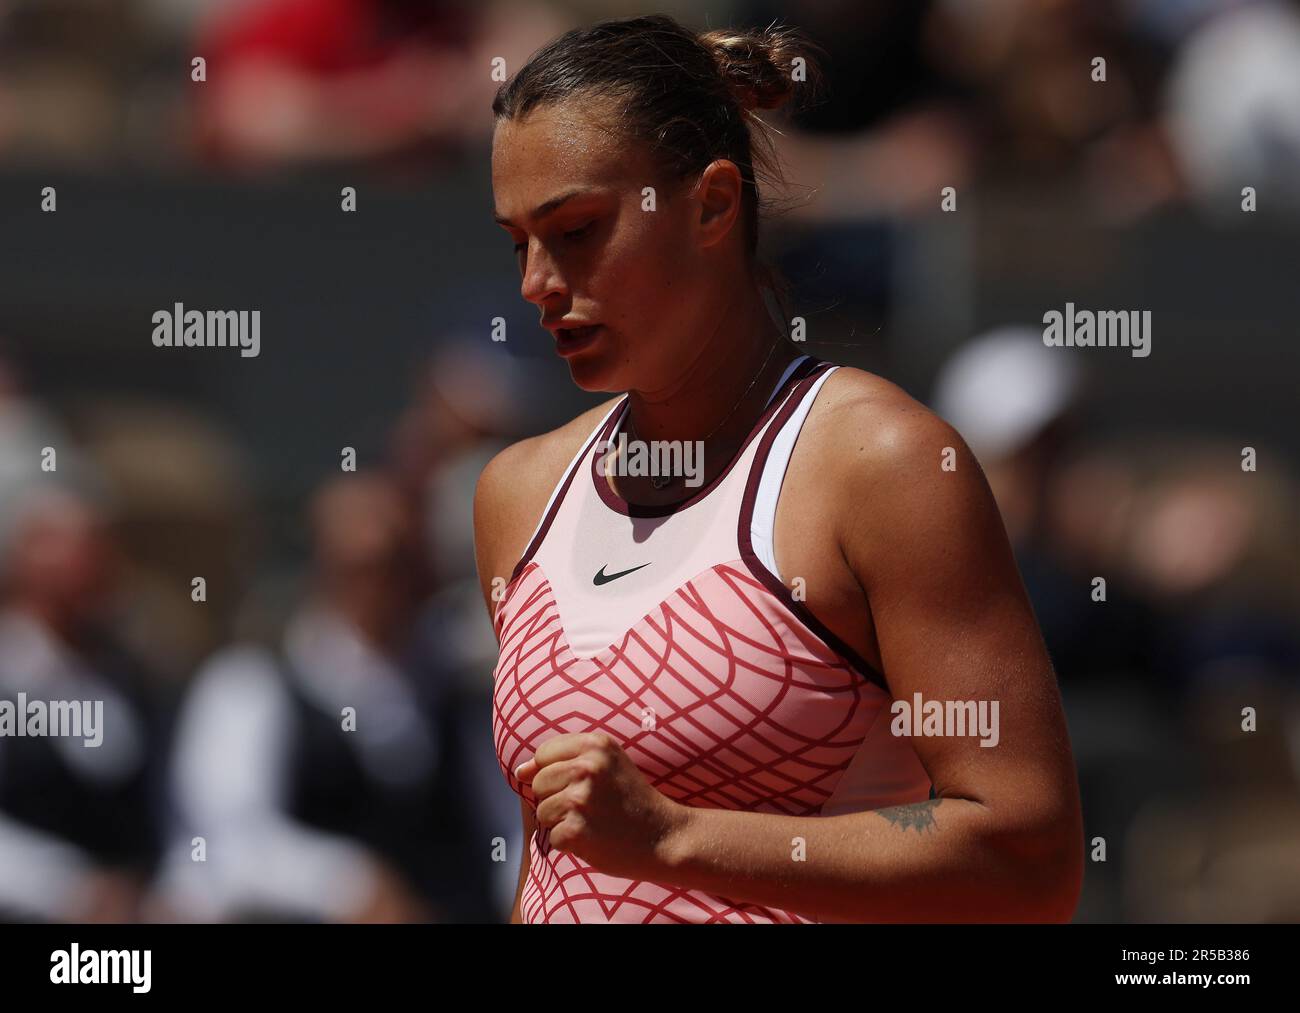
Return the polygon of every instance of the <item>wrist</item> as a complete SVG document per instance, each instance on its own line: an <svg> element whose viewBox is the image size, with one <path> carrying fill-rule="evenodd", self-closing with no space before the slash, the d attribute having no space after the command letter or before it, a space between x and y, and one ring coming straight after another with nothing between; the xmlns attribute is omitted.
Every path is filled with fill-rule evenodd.
<svg viewBox="0 0 1300 1013"><path fill-rule="evenodd" d="M685 866L689 858L694 839L694 835L702 810L667 799L664 828L658 837L654 849L654 860L657 868L670 873Z"/></svg>

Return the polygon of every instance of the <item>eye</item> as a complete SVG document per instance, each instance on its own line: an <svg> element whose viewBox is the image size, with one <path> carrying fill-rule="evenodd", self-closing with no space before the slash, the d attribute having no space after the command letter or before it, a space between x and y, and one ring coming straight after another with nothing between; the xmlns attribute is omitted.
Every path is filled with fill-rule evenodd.
<svg viewBox="0 0 1300 1013"><path fill-rule="evenodd" d="M576 229L563 232L564 239L570 240L574 240L582 238L588 234L594 225L594 222L588 222L588 223Z"/></svg>

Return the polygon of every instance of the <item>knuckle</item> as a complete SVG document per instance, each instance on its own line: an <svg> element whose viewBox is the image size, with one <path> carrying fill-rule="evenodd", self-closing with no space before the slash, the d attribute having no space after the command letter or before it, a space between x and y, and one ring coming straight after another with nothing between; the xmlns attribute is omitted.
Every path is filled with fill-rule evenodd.
<svg viewBox="0 0 1300 1013"><path fill-rule="evenodd" d="M578 806L586 803L590 800L592 792L591 781L584 780L576 783L570 787L569 795L571 802Z"/></svg>

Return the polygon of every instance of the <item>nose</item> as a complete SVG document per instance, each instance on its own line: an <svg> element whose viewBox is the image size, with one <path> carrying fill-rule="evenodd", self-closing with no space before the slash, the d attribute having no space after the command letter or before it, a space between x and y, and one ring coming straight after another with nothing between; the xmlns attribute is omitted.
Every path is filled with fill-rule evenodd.
<svg viewBox="0 0 1300 1013"><path fill-rule="evenodd" d="M521 286L521 295L527 301L540 305L553 295L565 293L565 286L563 280L553 259L539 241L534 238L529 241L525 256Z"/></svg>

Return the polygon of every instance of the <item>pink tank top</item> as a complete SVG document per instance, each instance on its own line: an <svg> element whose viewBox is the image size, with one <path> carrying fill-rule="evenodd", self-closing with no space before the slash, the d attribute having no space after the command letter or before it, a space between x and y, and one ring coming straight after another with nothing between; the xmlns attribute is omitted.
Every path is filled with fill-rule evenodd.
<svg viewBox="0 0 1300 1013"><path fill-rule="evenodd" d="M818 818L928 799L931 782L906 738L890 735L890 695L880 674L818 621L778 573L772 550L774 518L781 484L802 423L834 365L804 355L790 365L741 450L724 472L679 503L663 506L631 505L616 495L599 466L603 440L614 440L627 410L626 396L610 410L567 467L493 614L500 652L494 675L493 728L498 761L512 788L536 808L532 789L514 778L513 770L556 734L602 730L614 736L654 787L680 804ZM549 845L547 829L539 828L528 843L531 864L519 906L523 922L812 922L809 916L699 891L611 876Z"/></svg>

